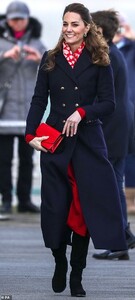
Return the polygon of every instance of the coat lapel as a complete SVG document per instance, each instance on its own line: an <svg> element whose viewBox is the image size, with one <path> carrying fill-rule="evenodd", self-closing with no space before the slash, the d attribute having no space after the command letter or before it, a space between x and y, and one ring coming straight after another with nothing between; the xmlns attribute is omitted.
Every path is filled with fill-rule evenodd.
<svg viewBox="0 0 135 300"><path fill-rule="evenodd" d="M87 50L85 49L84 49L78 60L75 65L74 69L73 70L67 61L65 57L64 57L62 52L57 55L56 58L56 63L77 85L77 78L85 69L89 67L90 64L92 64L90 56Z"/></svg>
<svg viewBox="0 0 135 300"><path fill-rule="evenodd" d="M82 52L82 53L76 63L74 68L75 76L77 77L92 64L92 60L91 59L90 54L85 48Z"/></svg>

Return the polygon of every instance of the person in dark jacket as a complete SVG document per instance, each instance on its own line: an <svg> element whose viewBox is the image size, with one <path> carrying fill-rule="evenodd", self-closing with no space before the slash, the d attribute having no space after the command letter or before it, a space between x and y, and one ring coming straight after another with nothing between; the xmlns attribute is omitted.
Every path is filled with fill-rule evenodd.
<svg viewBox="0 0 135 300"><path fill-rule="evenodd" d="M119 29L115 35L114 40L115 43L117 47L121 52L124 56L127 65L128 75L129 93L131 101L133 106L132 111L134 115L134 139L132 143L131 144L130 151L127 156L126 160L125 169L125 188L127 204L127 208L129 213L135 214L135 83L134 85L135 79L135 43L134 36L132 31L132 33L131 38L127 38L126 35L127 22L126 19L119 14L118 17L120 24L120 25Z"/></svg>
<svg viewBox="0 0 135 300"><path fill-rule="evenodd" d="M128 80L126 64L123 56L112 41L115 34L119 28L118 13L113 10L104 10L102 11L98 11L91 14L94 22L97 25L98 29L102 31L104 37L108 43L110 50L110 56L111 64L113 72L116 102L116 108L112 115L108 117L102 118L103 123L102 127L107 145L109 159L114 169L117 180L121 202L125 231L127 242L128 249L135 248L135 237L130 229L130 225L128 221L126 199L124 189L124 180L125 162L127 154L129 150L129 145L130 137L133 136L133 123L132 104L129 97ZM93 257L99 259L128 259L130 255L123 255L123 252L116 253L111 251L105 251L105 252L93 254Z"/></svg>
<svg viewBox="0 0 135 300"><path fill-rule="evenodd" d="M7 94L0 112L0 179L0 191L2 199L1 213L9 214L11 212L12 198L12 164L14 140L17 138L18 154L18 169L16 193L18 200L18 206L17 208L19 212L39 212L39 208L32 203L31 198L32 175L33 165L33 149L26 144L24 137L26 122L26 118L30 104L30 101L35 83L36 79L37 71L42 55L46 48L42 43L40 39L41 33L41 25L38 20L30 16L30 12L28 7L25 3L18 1L9 3L5 15L0 15L0 87L3 87L9 84L9 88Z"/></svg>
<svg viewBox="0 0 135 300"><path fill-rule="evenodd" d="M62 33L56 47L43 55L31 104L27 119L26 134L26 141L35 149L41 151L41 164L42 180L41 195L42 199L41 206L41 225L45 246L51 249L56 264L54 274L52 280L52 287L55 293L62 292L66 287L66 277L68 266L66 255L67 244L71 244L71 250L70 263L71 267L70 280L70 286L71 296L82 297L87 295L82 285L82 276L83 270L86 266L86 262L90 236L93 241L95 248L107 249L122 250L125 255L127 254L127 247L125 237L118 189L114 171L107 157L107 151L100 120L99 118L113 113L115 106L113 79L108 52L108 45L98 32L96 27L92 20L88 9L82 3L73 3L65 7L63 15L63 20ZM47 138L47 133L42 137L36 137L36 130L41 121L47 106L49 94L50 96L50 113L46 121L51 126L63 133L64 137L63 143L59 149L52 154L48 152L42 145L42 141Z"/></svg>

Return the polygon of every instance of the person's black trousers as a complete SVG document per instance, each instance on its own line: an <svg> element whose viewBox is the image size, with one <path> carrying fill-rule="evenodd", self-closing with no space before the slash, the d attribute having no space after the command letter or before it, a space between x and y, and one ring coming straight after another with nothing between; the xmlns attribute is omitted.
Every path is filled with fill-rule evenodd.
<svg viewBox="0 0 135 300"><path fill-rule="evenodd" d="M18 139L18 145L17 143L18 149L17 148L18 155L18 168L17 173L18 171L17 177L16 192L18 199L19 203L23 203L24 204L29 201L30 201L30 197L32 182L33 160L33 148L32 148L26 143L23 135L0 135L0 192L2 196L2 202L11 202L12 200L12 194L13 190L12 181L12 162L14 151L14 141L16 136Z"/></svg>

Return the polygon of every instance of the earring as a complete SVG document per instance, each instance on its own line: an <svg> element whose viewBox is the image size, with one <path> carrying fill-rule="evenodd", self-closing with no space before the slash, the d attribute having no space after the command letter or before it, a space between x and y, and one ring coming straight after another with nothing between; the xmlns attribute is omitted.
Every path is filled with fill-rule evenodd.
<svg viewBox="0 0 135 300"><path fill-rule="evenodd" d="M87 37L87 33L84 33L84 37Z"/></svg>

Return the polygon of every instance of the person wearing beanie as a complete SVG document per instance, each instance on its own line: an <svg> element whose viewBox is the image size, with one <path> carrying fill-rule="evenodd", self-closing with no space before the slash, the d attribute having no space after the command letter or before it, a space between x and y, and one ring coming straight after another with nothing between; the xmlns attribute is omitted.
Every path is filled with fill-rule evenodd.
<svg viewBox="0 0 135 300"><path fill-rule="evenodd" d="M12 162L14 150L14 141L17 137L18 155L18 174L16 186L16 193L18 201L17 212L39 212L39 208L32 203L31 198L32 177L33 165L33 149L27 145L24 138L25 126L25 122L29 107L35 83L37 71L42 55L46 48L40 40L42 27L39 21L35 18L30 16L30 11L28 6L24 2L18 1L14 1L9 4L6 10L6 14L0 15L0 94L3 88L6 92L3 98L1 96L0 121L0 179L0 191L2 204L0 208L0 214L9 214L12 210L12 194L13 190L12 175Z"/></svg>

